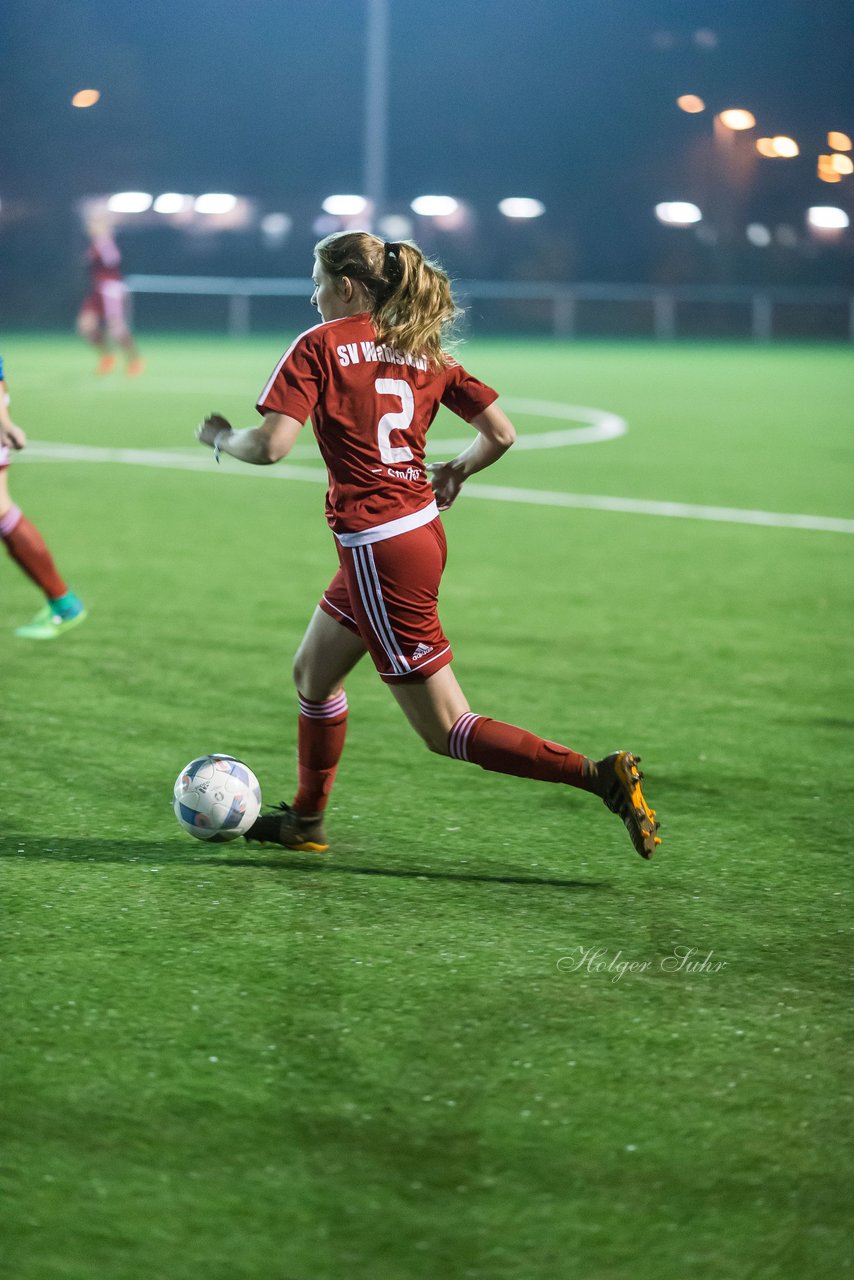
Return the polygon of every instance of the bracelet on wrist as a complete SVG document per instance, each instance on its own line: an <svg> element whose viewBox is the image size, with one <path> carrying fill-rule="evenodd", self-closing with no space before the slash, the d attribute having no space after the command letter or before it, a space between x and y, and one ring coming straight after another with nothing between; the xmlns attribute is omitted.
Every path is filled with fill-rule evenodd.
<svg viewBox="0 0 854 1280"><path fill-rule="evenodd" d="M230 427L219 431L215 437L213 447L215 459L218 463L224 440L230 436L232 432Z"/></svg>

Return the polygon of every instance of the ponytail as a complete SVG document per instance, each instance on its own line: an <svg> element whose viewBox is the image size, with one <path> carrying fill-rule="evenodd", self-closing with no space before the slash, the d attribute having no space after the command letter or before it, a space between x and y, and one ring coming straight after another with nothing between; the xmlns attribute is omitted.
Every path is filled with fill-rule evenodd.
<svg viewBox="0 0 854 1280"><path fill-rule="evenodd" d="M379 341L413 356L424 356L435 369L441 367L447 360L443 347L449 336L451 327L461 314L453 301L448 275L411 241L385 242L367 232L338 232L320 241L314 252L327 274L339 278L346 276L361 283L369 297L371 314Z"/></svg>

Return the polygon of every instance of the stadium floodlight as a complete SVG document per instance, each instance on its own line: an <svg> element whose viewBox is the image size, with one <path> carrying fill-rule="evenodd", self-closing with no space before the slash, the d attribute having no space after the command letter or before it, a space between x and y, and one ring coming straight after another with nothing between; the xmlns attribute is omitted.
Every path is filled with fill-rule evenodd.
<svg viewBox="0 0 854 1280"><path fill-rule="evenodd" d="M120 213L139 213L147 211L151 207L153 198L149 193L134 191L115 193L108 200L107 205L108 211Z"/></svg>
<svg viewBox="0 0 854 1280"><path fill-rule="evenodd" d="M83 109L94 106L99 100L101 95L99 90L94 89L83 89L76 92L71 99L71 105L76 108Z"/></svg>
<svg viewBox="0 0 854 1280"><path fill-rule="evenodd" d="M733 131L742 131L752 129L756 123L754 115L748 110L741 108L731 108L720 112L717 118L724 127Z"/></svg>
<svg viewBox="0 0 854 1280"><path fill-rule="evenodd" d="M829 230L834 231L846 229L849 225L849 215L842 209L835 206L811 206L807 212L807 221L810 227L817 230Z"/></svg>
<svg viewBox="0 0 854 1280"><path fill-rule="evenodd" d="M498 208L505 217L512 219L527 219L539 217L545 213L545 206L540 200L527 197L509 197L499 201Z"/></svg>
<svg viewBox="0 0 854 1280"><path fill-rule="evenodd" d="M848 151L852 150L852 140L849 135L839 131L830 131L827 136L827 143L830 148L837 151Z"/></svg>
<svg viewBox="0 0 854 1280"><path fill-rule="evenodd" d="M757 223L750 223L746 229L746 237L751 244L757 247L767 247L772 242L772 236L770 231L767 226Z"/></svg>
<svg viewBox="0 0 854 1280"><path fill-rule="evenodd" d="M237 206L237 197L228 193L206 193L196 198L194 202L194 209L197 213L206 214L223 214L231 212Z"/></svg>
<svg viewBox="0 0 854 1280"><path fill-rule="evenodd" d="M327 197L323 202L321 208L328 214L344 217L357 216L365 212L368 202L364 196L353 194L338 194Z"/></svg>
<svg viewBox="0 0 854 1280"><path fill-rule="evenodd" d="M678 226L689 226L702 220L702 213L696 204L684 201L659 202L655 207L655 215L663 224Z"/></svg>
<svg viewBox="0 0 854 1280"><path fill-rule="evenodd" d="M848 156L840 154L833 154L831 158L831 165L834 172L841 175L847 175L854 172L854 161Z"/></svg>
<svg viewBox="0 0 854 1280"><path fill-rule="evenodd" d="M690 114L703 112L705 109L705 103L703 99L697 95L693 94L684 94L676 99L676 105L683 111Z"/></svg>
<svg viewBox="0 0 854 1280"><path fill-rule="evenodd" d="M161 194L153 202L153 211L162 214L172 214L181 212L191 207L193 203L192 197L176 193L171 192Z"/></svg>
<svg viewBox="0 0 854 1280"><path fill-rule="evenodd" d="M455 213L459 206L459 202L454 197L443 195L421 195L412 201L410 207L418 215L428 217L441 217Z"/></svg>

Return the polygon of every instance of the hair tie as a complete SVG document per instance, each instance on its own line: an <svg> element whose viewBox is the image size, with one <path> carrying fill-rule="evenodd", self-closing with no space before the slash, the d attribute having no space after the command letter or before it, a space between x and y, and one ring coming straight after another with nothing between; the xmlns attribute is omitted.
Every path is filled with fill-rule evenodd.
<svg viewBox="0 0 854 1280"><path fill-rule="evenodd" d="M403 268L400 256L401 242L384 242L384 260L383 273L390 286L396 285L401 279L403 274Z"/></svg>

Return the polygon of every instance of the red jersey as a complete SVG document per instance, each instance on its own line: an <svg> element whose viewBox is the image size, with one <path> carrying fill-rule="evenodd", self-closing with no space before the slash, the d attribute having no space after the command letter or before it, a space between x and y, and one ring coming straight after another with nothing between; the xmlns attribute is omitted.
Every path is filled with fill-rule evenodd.
<svg viewBox="0 0 854 1280"><path fill-rule="evenodd" d="M110 235L101 235L93 239L87 253L87 261L91 275L92 287L96 288L105 281L122 279L120 268L121 255L117 246Z"/></svg>
<svg viewBox="0 0 854 1280"><path fill-rule="evenodd" d="M328 522L341 541L351 543L381 540L436 517L434 498L424 459L427 432L442 404L469 422L497 399L497 392L472 376L452 359L436 371L424 357L414 357L377 343L374 325L368 312L316 325L298 337L280 360L258 400L257 411L285 414L303 423L309 417L330 477L325 508Z"/></svg>

